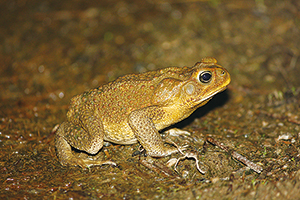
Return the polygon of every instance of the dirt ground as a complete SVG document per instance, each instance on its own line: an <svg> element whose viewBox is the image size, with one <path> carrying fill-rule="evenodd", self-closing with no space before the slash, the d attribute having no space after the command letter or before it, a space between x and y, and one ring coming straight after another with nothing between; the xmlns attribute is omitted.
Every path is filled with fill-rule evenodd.
<svg viewBox="0 0 300 200"><path fill-rule="evenodd" d="M124 1L110 0L104 1L62 0L12 0L0 2L0 97L1 101L0 106L0 199L7 199L112 199L300 199L300 57L300 2L296 0L249 0L245 1L205 0L168 0ZM125 145L108 144L92 159L108 159L118 163L117 167L106 165L84 169L77 167L64 167L59 164L55 151L53 127L65 120L69 102L73 96L110 81L124 74L137 73L169 66L191 66L206 56L215 57L231 74L232 82L227 90L217 95L206 105L198 110L189 118L173 126L190 132L190 135L173 136L162 134L163 138L170 139L181 145L188 144L199 160L200 168L206 171L204 175L197 171L195 159L181 159L175 170L165 166L168 160L183 157L179 154L159 159L151 159L139 153L139 144ZM248 168L232 156L232 151L239 153L263 168L262 172L258 173ZM205 141L209 136L230 148L229 153ZM77 152L77 157L87 155Z"/></svg>

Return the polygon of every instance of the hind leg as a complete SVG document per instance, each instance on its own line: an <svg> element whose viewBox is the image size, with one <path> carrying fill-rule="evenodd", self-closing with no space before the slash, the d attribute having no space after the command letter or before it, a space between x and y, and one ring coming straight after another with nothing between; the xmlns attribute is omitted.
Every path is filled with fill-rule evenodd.
<svg viewBox="0 0 300 200"><path fill-rule="evenodd" d="M95 165L99 165L108 164L117 165L113 162L109 161L93 161L93 160L77 158L77 157L73 155L71 147L84 151L90 154L95 154L102 148L103 144L103 128L100 120L93 120L93 117L88 117L84 124L89 124L85 127L77 126L69 122L62 123L57 131L56 135L55 144L59 160L62 165L77 165L83 168L88 167Z"/></svg>

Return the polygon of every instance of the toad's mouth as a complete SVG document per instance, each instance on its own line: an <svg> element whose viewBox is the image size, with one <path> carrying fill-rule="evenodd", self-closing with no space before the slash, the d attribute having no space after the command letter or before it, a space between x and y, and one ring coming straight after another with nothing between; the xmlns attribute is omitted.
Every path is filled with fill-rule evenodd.
<svg viewBox="0 0 300 200"><path fill-rule="evenodd" d="M214 91L210 94L203 98L199 99L194 99L194 101L192 101L194 106L192 107L196 106L197 107L205 105L208 101L212 99L213 97L214 96L219 93L227 89L227 85L223 87L215 91Z"/></svg>
<svg viewBox="0 0 300 200"><path fill-rule="evenodd" d="M227 86L225 86L221 88L220 89L215 91L206 97L200 100L200 102L207 101L205 100L210 100L212 97L221 92L227 89Z"/></svg>

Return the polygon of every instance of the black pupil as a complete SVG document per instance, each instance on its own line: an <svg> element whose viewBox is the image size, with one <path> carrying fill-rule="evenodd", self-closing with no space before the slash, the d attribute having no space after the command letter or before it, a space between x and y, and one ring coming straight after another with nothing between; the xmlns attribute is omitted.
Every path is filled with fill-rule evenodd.
<svg viewBox="0 0 300 200"><path fill-rule="evenodd" d="M205 83L209 82L212 76L211 73L207 72L205 72L201 74L201 76L200 81Z"/></svg>

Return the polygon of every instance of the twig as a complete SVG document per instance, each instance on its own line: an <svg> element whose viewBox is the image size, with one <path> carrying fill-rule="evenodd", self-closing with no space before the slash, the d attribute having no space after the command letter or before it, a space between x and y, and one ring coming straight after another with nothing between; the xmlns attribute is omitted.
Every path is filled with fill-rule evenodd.
<svg viewBox="0 0 300 200"><path fill-rule="evenodd" d="M264 170L263 169L261 166L257 165L249 160L245 157L232 150L228 147L210 137L208 137L207 140L209 142L214 145L215 145L224 150L228 153L230 153L232 157L233 157L247 166L251 169L258 173L260 173Z"/></svg>

